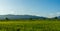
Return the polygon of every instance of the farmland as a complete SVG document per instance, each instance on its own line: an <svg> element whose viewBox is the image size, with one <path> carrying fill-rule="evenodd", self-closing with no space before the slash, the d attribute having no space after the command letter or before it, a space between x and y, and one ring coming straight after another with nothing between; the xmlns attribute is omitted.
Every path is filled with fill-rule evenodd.
<svg viewBox="0 0 60 31"><path fill-rule="evenodd" d="M0 21L0 31L60 31L60 21L55 20L57 21L50 20L52 21L44 20L37 20L33 21L27 20L28 21L24 20L26 21L20 20L21 21L16 20L18 21L14 21L10 20L12 21Z"/></svg>

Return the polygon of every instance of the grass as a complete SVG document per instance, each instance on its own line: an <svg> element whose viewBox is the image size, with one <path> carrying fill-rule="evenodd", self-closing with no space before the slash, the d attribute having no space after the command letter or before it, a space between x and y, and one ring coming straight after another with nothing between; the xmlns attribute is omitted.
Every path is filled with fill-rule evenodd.
<svg viewBox="0 0 60 31"><path fill-rule="evenodd" d="M35 20L37 21L0 21L0 31L60 31L60 21L41 21Z"/></svg>

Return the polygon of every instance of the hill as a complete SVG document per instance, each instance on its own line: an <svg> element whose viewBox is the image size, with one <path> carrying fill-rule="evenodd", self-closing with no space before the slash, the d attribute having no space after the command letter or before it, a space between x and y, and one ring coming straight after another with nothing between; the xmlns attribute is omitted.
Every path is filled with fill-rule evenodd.
<svg viewBox="0 0 60 31"><path fill-rule="evenodd" d="M33 19L37 18L42 19L46 17L35 16L31 15L0 15L0 19L6 19L4 18L15 19L26 19L33 18Z"/></svg>

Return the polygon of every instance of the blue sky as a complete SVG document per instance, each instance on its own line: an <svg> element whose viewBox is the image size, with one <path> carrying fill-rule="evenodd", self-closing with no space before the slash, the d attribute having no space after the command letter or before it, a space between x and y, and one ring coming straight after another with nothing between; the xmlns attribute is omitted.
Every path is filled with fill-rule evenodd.
<svg viewBox="0 0 60 31"><path fill-rule="evenodd" d="M10 14L23 15L35 15L39 16L50 17L59 16L60 14L60 0L0 0L0 15Z"/></svg>

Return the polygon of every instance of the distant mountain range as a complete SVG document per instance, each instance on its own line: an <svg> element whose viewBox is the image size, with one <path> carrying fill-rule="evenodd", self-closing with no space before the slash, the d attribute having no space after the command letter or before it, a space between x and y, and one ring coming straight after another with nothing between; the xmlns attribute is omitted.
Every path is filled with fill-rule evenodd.
<svg viewBox="0 0 60 31"><path fill-rule="evenodd" d="M0 20L7 19L5 18L12 19L30 19L30 18L34 19L38 18L36 19L43 19L48 17L42 17L38 16L28 15L13 15L9 14L7 15L0 15ZM60 16L56 17L60 19Z"/></svg>
<svg viewBox="0 0 60 31"><path fill-rule="evenodd" d="M60 16L55 16L57 17L53 17L50 19L60 19Z"/></svg>
<svg viewBox="0 0 60 31"><path fill-rule="evenodd" d="M60 16L57 16L58 19L60 19Z"/></svg>
<svg viewBox="0 0 60 31"><path fill-rule="evenodd" d="M4 18L13 19L25 19L34 18L32 19L38 18L42 19L46 17L42 17L30 15L12 15L8 14L10 15L0 15L0 19L6 19Z"/></svg>

